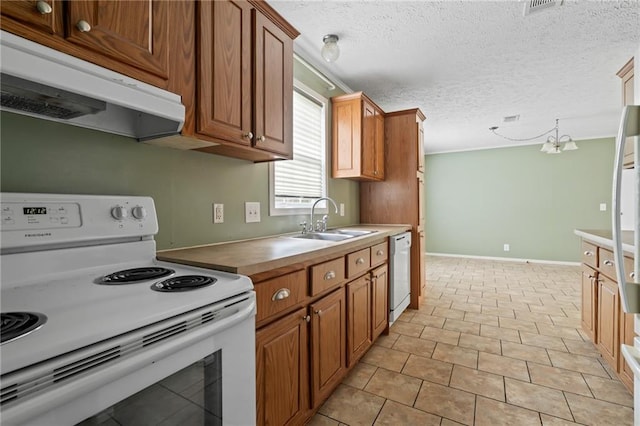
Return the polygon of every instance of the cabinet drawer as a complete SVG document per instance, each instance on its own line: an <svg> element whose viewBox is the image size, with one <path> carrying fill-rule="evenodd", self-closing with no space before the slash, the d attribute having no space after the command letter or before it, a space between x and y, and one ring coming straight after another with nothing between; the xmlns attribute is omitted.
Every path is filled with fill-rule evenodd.
<svg viewBox="0 0 640 426"><path fill-rule="evenodd" d="M615 263L613 251L600 247L598 255L599 264L599 268L602 273L613 279L617 281L615 269Z"/></svg>
<svg viewBox="0 0 640 426"><path fill-rule="evenodd" d="M347 255L347 278L353 278L366 271L370 268L371 264L371 248L367 248Z"/></svg>
<svg viewBox="0 0 640 426"><path fill-rule="evenodd" d="M598 247L588 242L583 240L582 243L582 262L594 268L598 268L598 262L597 255L598 251Z"/></svg>
<svg viewBox="0 0 640 426"><path fill-rule="evenodd" d="M321 264L315 265L310 268L310 281L311 296L314 296L326 290L342 283L345 279L345 265L344 256Z"/></svg>
<svg viewBox="0 0 640 426"><path fill-rule="evenodd" d="M285 275L262 282L255 285L257 301L257 307L256 322L263 320L303 301L306 297L306 275L304 269L296 272Z"/></svg>
<svg viewBox="0 0 640 426"><path fill-rule="evenodd" d="M384 242L371 247L371 266L376 266L383 263L387 261L388 257L388 246L387 242Z"/></svg>

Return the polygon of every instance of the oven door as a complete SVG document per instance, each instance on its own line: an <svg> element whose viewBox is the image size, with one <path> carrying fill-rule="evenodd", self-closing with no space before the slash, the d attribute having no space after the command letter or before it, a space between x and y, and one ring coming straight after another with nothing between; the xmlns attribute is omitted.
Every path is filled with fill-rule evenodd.
<svg viewBox="0 0 640 426"><path fill-rule="evenodd" d="M69 376L43 384L42 372L24 372L3 378L3 386L9 379L21 384L24 395L16 394L16 399L2 406L3 425L102 425L255 425L256 413L255 380L255 294L251 292L144 329L104 342L105 346L120 348L120 355L88 371L78 373L68 370L80 364L70 356L63 356L66 367L60 367L61 360L52 361L48 371L69 371ZM38 382L43 389L29 393L34 382ZM190 329L194 317L201 324ZM100 354L102 348L91 348L93 353ZM130 344L136 339L143 344Z"/></svg>

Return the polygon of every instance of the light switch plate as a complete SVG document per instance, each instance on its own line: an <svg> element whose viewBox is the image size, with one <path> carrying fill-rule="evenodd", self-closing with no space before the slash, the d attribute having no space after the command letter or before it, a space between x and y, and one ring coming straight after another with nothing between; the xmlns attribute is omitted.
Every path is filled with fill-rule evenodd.
<svg viewBox="0 0 640 426"><path fill-rule="evenodd" d="M260 202L245 202L245 222L250 223L261 222L260 211Z"/></svg>

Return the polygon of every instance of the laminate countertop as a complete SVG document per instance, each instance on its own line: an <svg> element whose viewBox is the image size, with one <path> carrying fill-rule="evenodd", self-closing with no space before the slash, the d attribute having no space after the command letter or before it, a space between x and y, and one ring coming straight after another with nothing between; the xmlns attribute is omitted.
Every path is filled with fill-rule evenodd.
<svg viewBox="0 0 640 426"><path fill-rule="evenodd" d="M338 229L370 230L375 232L362 236L355 237L340 241L333 241L293 238L297 233L288 234L247 240L226 242L185 248L158 251L156 256L159 260L247 275L253 275L302 262L306 262L333 254L339 256L351 251L355 251L382 241L387 237L411 230L411 225L367 225L342 226Z"/></svg>
<svg viewBox="0 0 640 426"><path fill-rule="evenodd" d="M612 230L589 230L577 229L573 232L582 238L586 240L607 248L612 249L613 247L612 234ZM622 247L625 254L633 256L635 255L634 240L634 231L622 231Z"/></svg>

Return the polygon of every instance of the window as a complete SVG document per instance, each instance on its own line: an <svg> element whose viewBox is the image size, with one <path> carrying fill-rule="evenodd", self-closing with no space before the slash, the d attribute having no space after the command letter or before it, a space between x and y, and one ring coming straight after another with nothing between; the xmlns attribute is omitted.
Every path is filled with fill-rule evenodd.
<svg viewBox="0 0 640 426"><path fill-rule="evenodd" d="M327 195L326 147L327 99L316 93L299 82L295 81L293 99L293 160L270 163L269 169L270 173L269 185L270 189L270 215L290 215L307 213L315 200ZM317 207L324 207L321 203Z"/></svg>

